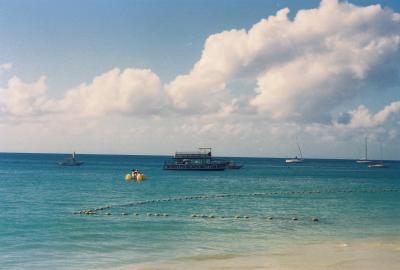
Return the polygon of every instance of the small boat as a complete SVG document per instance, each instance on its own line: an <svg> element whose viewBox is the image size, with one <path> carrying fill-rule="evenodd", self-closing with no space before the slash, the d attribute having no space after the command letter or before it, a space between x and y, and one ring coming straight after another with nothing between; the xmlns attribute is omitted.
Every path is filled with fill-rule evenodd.
<svg viewBox="0 0 400 270"><path fill-rule="evenodd" d="M236 163L233 161L228 161L226 165L226 168L229 169L240 169L244 166L241 164Z"/></svg>
<svg viewBox="0 0 400 270"><path fill-rule="evenodd" d="M368 159L368 150L367 137L365 137L365 157L358 160L356 162L360 164L371 163L372 161Z"/></svg>
<svg viewBox="0 0 400 270"><path fill-rule="evenodd" d="M76 160L75 156L75 152L73 152L72 156L64 159L63 161L58 162L59 165L64 166L79 166L85 163L82 161L80 161Z"/></svg>
<svg viewBox="0 0 400 270"><path fill-rule="evenodd" d="M294 158L287 159L286 158L285 163L289 164L298 163L302 163L304 160L302 156L302 152L300 146L297 141L296 139L296 143L300 154L300 158L299 159L296 155Z"/></svg>
<svg viewBox="0 0 400 270"><path fill-rule="evenodd" d="M132 172L127 174L125 177L125 180L128 182L132 180L134 180L138 182L140 182L146 179L145 175L143 174L145 173L140 172L137 170L132 170Z"/></svg>
<svg viewBox="0 0 400 270"><path fill-rule="evenodd" d="M290 159L286 159L285 162L286 163L301 163L305 160L301 158L298 158L297 156L295 157Z"/></svg>

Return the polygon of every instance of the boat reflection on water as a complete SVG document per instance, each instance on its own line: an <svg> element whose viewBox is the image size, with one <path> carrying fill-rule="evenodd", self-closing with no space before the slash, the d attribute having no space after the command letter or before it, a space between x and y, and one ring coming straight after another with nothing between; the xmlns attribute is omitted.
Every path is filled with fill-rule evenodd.
<svg viewBox="0 0 400 270"><path fill-rule="evenodd" d="M243 166L243 164L239 164L231 160L226 163L226 168L229 169L241 169Z"/></svg>
<svg viewBox="0 0 400 270"><path fill-rule="evenodd" d="M384 163L380 162L378 163L373 163L368 165L369 168L387 168L387 167Z"/></svg>

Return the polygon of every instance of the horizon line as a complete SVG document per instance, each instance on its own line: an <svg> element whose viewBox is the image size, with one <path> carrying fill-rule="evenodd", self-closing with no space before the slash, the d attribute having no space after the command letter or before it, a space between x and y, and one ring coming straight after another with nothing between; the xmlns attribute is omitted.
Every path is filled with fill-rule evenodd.
<svg viewBox="0 0 400 270"><path fill-rule="evenodd" d="M171 157L174 155L160 154L124 154L118 153L120 154L100 153L90 153L84 152L77 155L87 155L110 156L150 156L167 157ZM226 156L223 155L219 156L213 156L219 158L243 158L266 159L280 159L293 158L289 156L285 157L281 157L261 156ZM58 152L6 152L0 151L0 154L32 154L55 155L68 155L72 152L64 152L66 153ZM358 160L358 158L335 158L313 157L309 157L307 158L302 158L305 160ZM399 162L400 160L396 159L369 159L372 161L390 161Z"/></svg>

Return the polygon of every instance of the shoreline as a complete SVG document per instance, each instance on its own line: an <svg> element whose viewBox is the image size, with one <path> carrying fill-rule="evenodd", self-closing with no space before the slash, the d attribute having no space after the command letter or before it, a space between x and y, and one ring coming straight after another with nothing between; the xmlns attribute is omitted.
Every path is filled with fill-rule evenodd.
<svg viewBox="0 0 400 270"><path fill-rule="evenodd" d="M285 248L250 255L244 254L222 253L199 255L178 258L165 261L141 263L123 266L116 268L108 268L115 270L170 270L174 269L181 270L188 269L195 270L208 269L212 270L221 269L239 269L248 270L255 269L278 270L323 270L327 269L336 270L374 270L379 269L392 270L396 270L400 264L400 237L391 239L383 238L372 238L351 240L347 241L335 240L318 243L300 244L290 245Z"/></svg>

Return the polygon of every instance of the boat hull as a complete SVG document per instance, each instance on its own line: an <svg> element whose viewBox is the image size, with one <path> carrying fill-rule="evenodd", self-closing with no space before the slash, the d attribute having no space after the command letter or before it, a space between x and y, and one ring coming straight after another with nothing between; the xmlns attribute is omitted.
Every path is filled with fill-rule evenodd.
<svg viewBox="0 0 400 270"><path fill-rule="evenodd" d="M294 163L301 163L304 161L301 159L289 159L285 160L285 163L291 164Z"/></svg>
<svg viewBox="0 0 400 270"><path fill-rule="evenodd" d="M370 163L373 161L369 160L357 160L356 163L363 164Z"/></svg>
<svg viewBox="0 0 400 270"><path fill-rule="evenodd" d="M198 164L200 165L190 164L164 164L163 169L166 170L178 170L197 171L222 171L226 169L226 165L224 164L218 164L204 165Z"/></svg>

